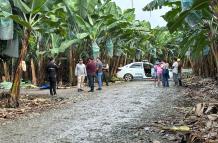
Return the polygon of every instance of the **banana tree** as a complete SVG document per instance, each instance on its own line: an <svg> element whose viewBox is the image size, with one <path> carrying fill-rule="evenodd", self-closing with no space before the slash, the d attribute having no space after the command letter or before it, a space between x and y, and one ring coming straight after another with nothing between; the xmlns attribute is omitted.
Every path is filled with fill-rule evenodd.
<svg viewBox="0 0 218 143"><path fill-rule="evenodd" d="M16 8L18 10L18 14L12 14L5 11L1 9L0 11L0 15L11 19L22 27L22 45L16 69L14 74L14 78L12 86L10 92L10 98L8 101L10 107L18 107L19 105L19 101L18 103L20 92L20 80L22 72L22 61L25 60L28 48L30 35L34 31L39 31L43 29L43 28L39 26L43 24L42 22L44 18L45 19L47 18L45 17L48 12L50 12L52 7L47 7L47 4L51 4L51 0L33 0L27 1L17 0L13 0L12 3L12 7Z"/></svg>
<svg viewBox="0 0 218 143"><path fill-rule="evenodd" d="M82 38L84 38L88 37L91 41L92 53L95 59L96 58L99 56L100 49L96 41L98 37L104 29L102 29L103 20L102 22L102 20L95 21L95 24L92 18L90 16L89 18L89 22L85 21L81 16L77 15L76 14L76 19L77 23L81 29L82 29L84 33L83 32L84 37Z"/></svg>

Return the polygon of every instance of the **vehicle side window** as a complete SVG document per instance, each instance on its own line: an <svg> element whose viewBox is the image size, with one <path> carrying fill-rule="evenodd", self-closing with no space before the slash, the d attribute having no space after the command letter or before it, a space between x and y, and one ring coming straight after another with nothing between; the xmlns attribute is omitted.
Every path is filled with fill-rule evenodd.
<svg viewBox="0 0 218 143"><path fill-rule="evenodd" d="M152 69L152 66L148 64L143 64L144 68L150 69L151 67Z"/></svg>
<svg viewBox="0 0 218 143"><path fill-rule="evenodd" d="M131 68L142 68L142 65L140 64L134 64L129 67Z"/></svg>

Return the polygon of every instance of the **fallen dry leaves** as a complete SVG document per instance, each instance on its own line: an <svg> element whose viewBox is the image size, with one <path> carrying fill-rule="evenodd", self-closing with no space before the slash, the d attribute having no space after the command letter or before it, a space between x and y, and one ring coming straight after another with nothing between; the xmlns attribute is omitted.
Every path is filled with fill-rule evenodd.
<svg viewBox="0 0 218 143"><path fill-rule="evenodd" d="M27 115L30 113L39 113L42 111L49 109L58 105L64 104L65 102L64 98L58 97L53 97L46 95L34 95L30 96L26 95L25 96L21 96L20 103L21 103L19 108L5 108L4 105L6 105L7 99L5 98L0 100L0 106L1 104L0 111L0 120L14 119L19 117L22 116Z"/></svg>

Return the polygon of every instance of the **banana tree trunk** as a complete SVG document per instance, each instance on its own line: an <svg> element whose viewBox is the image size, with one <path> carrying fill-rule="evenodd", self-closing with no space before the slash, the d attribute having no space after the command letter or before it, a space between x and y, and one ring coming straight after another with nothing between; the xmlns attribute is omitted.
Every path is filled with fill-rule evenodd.
<svg viewBox="0 0 218 143"><path fill-rule="evenodd" d="M19 106L19 102L18 102L20 95L20 80L22 73L22 61L25 59L28 47L28 42L30 35L30 31L26 29L25 28L23 37L22 42L22 46L19 57L17 65L15 72L13 81L12 86L10 90L10 96L8 102L8 106L10 107L14 107L14 108Z"/></svg>
<svg viewBox="0 0 218 143"><path fill-rule="evenodd" d="M36 85L37 83L37 81L35 69L35 65L32 57L31 60L31 66L32 80L32 84Z"/></svg>
<svg viewBox="0 0 218 143"><path fill-rule="evenodd" d="M7 62L3 62L4 74L6 82L7 81L9 81L10 77L8 67Z"/></svg>
<svg viewBox="0 0 218 143"><path fill-rule="evenodd" d="M73 72L75 70L77 62L76 62L78 58L77 58L76 54L77 55L75 48L73 48L72 51L72 64L73 62L72 66ZM75 85L77 84L77 79L75 75L76 74L71 74L73 75L72 78L72 82L73 80L72 84Z"/></svg>
<svg viewBox="0 0 218 143"><path fill-rule="evenodd" d="M218 52L217 45L216 44L212 44L211 47L213 55L215 60L216 70L216 76L218 76Z"/></svg>
<svg viewBox="0 0 218 143"><path fill-rule="evenodd" d="M117 57L116 56L112 58L112 66L110 75L113 77L114 76L113 72L114 74L114 70L116 65L116 61Z"/></svg>
<svg viewBox="0 0 218 143"><path fill-rule="evenodd" d="M117 59L113 73L113 75L116 75L116 72L119 66L120 62L120 60L121 56L118 56Z"/></svg>
<svg viewBox="0 0 218 143"><path fill-rule="evenodd" d="M218 49L215 47L211 49L214 49L212 50L215 61L217 72L218 75Z"/></svg>
<svg viewBox="0 0 218 143"><path fill-rule="evenodd" d="M72 48L70 48L69 55L69 81L70 85L72 85L73 79L72 80L73 76L73 59L72 52Z"/></svg>

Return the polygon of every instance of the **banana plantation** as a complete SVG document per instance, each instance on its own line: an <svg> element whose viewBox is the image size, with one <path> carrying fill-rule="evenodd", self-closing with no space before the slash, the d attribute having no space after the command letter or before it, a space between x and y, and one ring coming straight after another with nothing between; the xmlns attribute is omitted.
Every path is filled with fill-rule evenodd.
<svg viewBox="0 0 218 143"><path fill-rule="evenodd" d="M71 143L83 142L88 143L127 142L134 143L138 142L153 143L218 143L218 132L217 128L218 122L218 0L132 0L132 7L121 8L118 2L122 0L0 0L0 125L0 143L39 143L44 142ZM165 21L166 25L153 26L148 19L137 19L138 7L133 5L143 5L142 13L151 13L167 8L167 13L161 13L161 18ZM54 83L49 76L49 70L58 68ZM78 76L80 65L84 65L85 72L82 78ZM165 86L164 76L167 68L167 86ZM141 76L137 68L142 71L144 79L137 80ZM46 85L50 85L50 96L49 89L41 89ZM152 76L147 78L147 69ZM89 71L94 67L94 75ZM107 87L102 81L105 77ZM103 68L106 62L109 68ZM51 91L54 85L54 96ZM98 87L98 91L94 91L94 87ZM104 75L99 78L100 72ZM177 86L177 81L182 86ZM52 63L52 68L48 66ZM85 91L91 88L89 92Z"/></svg>

